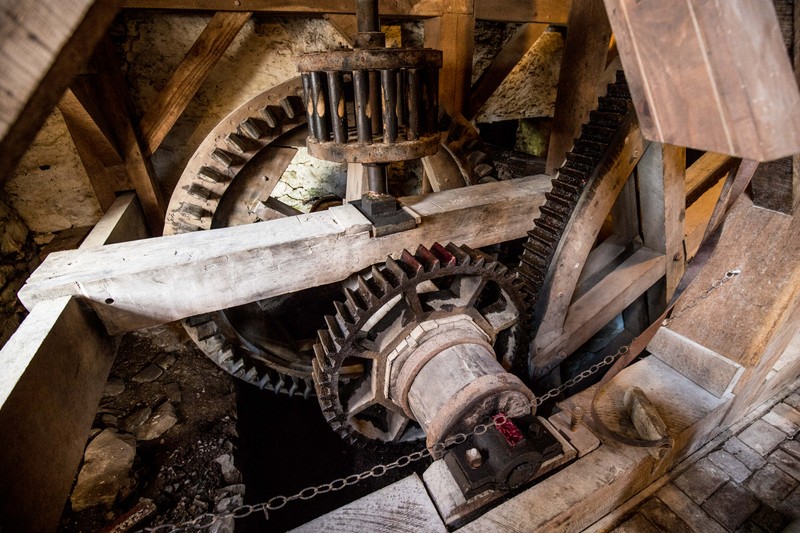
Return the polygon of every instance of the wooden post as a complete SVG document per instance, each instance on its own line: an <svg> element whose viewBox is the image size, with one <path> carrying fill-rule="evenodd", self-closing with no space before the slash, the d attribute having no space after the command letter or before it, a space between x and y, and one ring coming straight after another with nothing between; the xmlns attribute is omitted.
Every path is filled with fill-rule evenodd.
<svg viewBox="0 0 800 533"><path fill-rule="evenodd" d="M551 174L561 165L579 132L582 124L588 120L589 112L596 107L599 86L604 72L611 34L611 30L602 0L584 0L574 2L570 14L559 79L547 161L546 173Z"/></svg>
<svg viewBox="0 0 800 533"><path fill-rule="evenodd" d="M642 218L641 223L644 245L666 255L666 300L663 304L671 298L685 270L685 253L683 248L685 209L685 185L686 165L685 148L656 143L652 143L646 151L637 167Z"/></svg>
<svg viewBox="0 0 800 533"><path fill-rule="evenodd" d="M116 200L81 243L80 249L87 249L96 248L106 245L142 239L150 237L143 211L135 193L129 192L119 196Z"/></svg>
<svg viewBox="0 0 800 533"><path fill-rule="evenodd" d="M115 350L115 342L105 334L103 326L94 314L75 299L68 296L37 304L0 352L0 432L3 452L0 456L0 525L4 531L55 531L76 473L112 362Z"/></svg>
<svg viewBox="0 0 800 533"><path fill-rule="evenodd" d="M439 103L449 114L463 113L467 104L471 81L474 44L474 28L475 22L474 15L470 13L459 13L457 14L447 14L426 20L424 24L424 42L426 47L438 49L443 51L443 66L440 72L439 81Z"/></svg>

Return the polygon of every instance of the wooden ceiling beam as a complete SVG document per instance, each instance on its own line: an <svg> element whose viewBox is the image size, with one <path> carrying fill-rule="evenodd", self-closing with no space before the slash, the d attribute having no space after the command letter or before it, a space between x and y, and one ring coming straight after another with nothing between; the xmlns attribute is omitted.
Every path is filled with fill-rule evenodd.
<svg viewBox="0 0 800 533"><path fill-rule="evenodd" d="M0 102L0 186L5 182L69 84L85 65L97 43L105 33L119 8L118 0L21 0L14 2L4 2L0 10L0 73L0 92L4 95Z"/></svg>
<svg viewBox="0 0 800 533"><path fill-rule="evenodd" d="M150 105L140 124L144 146L150 154L154 153L179 118L211 71L228 48L241 29L251 16L251 12L218 12L212 18L179 65L166 85Z"/></svg>

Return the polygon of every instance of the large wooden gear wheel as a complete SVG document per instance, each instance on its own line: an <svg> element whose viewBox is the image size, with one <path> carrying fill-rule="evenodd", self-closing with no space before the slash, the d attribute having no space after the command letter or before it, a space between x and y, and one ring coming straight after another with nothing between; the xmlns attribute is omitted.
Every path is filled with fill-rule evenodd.
<svg viewBox="0 0 800 533"><path fill-rule="evenodd" d="M294 78L260 94L233 111L209 133L190 160L178 182L169 203L164 231L166 235L248 224L257 222L264 223L273 219L296 214L296 210L270 196L298 149L305 146L307 131L300 78ZM322 314L334 311L331 301L338 288L332 286L330 295L299 293L191 317L183 321L188 334L206 355L230 374L263 389L305 397L314 394L311 363L313 359L314 327L307 328L301 339L294 337L276 316L290 309L303 309L313 301L324 300L330 304L329 309L316 313L319 323L305 316L295 319L296 323L308 322L322 328ZM434 191L497 180L497 173L475 129L464 118L442 115L440 119L441 143L438 153L421 160ZM362 371L360 367L341 368L341 377L346 380Z"/></svg>

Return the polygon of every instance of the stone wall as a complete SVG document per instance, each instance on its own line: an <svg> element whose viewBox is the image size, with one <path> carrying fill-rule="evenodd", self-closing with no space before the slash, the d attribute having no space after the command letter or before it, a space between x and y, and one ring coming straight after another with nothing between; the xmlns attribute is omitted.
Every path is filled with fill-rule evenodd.
<svg viewBox="0 0 800 533"><path fill-rule="evenodd" d="M5 202L0 199L0 348L14 332L27 313L17 298L17 293L25 282L30 272L38 266L38 249L33 240L33 236L19 215Z"/></svg>

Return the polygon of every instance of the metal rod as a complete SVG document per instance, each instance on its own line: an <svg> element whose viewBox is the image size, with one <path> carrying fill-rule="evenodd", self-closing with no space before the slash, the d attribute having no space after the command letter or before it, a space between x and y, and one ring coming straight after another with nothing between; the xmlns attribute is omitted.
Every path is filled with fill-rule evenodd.
<svg viewBox="0 0 800 533"><path fill-rule="evenodd" d="M425 89L426 97L424 100L425 105L423 111L425 125L424 130L424 134L431 134L435 132L437 124L438 112L438 71L434 70L425 70L426 78Z"/></svg>
<svg viewBox="0 0 800 533"><path fill-rule="evenodd" d="M325 85L323 84L321 72L312 72L310 78L310 83L312 96L313 112L310 116L311 121L315 123L316 137L318 141L325 142L329 140L328 109L326 103Z"/></svg>
<svg viewBox="0 0 800 533"><path fill-rule="evenodd" d="M381 111L382 107L381 86L380 73L377 71L369 71L369 114L371 121L371 127L372 135L376 136L382 134L382 115Z"/></svg>
<svg viewBox="0 0 800 533"><path fill-rule="evenodd" d="M355 112L358 142L368 144L372 144L372 137L370 120L369 115L369 83L367 71L354 71L353 76L355 99Z"/></svg>
<svg viewBox="0 0 800 533"><path fill-rule="evenodd" d="M383 115L383 142L390 144L396 143L398 135L398 124L396 111L397 103L397 78L396 71L392 70L380 70L381 77L382 97L383 105L382 109Z"/></svg>
<svg viewBox="0 0 800 533"><path fill-rule="evenodd" d="M357 0L356 6L357 24L358 32L380 32L380 24L378 12L378 0Z"/></svg>
<svg viewBox="0 0 800 533"><path fill-rule="evenodd" d="M406 93L408 88L407 85L406 69L399 69L396 76L397 90L397 98L396 113L399 128L407 124L407 102Z"/></svg>
<svg viewBox="0 0 800 533"><path fill-rule="evenodd" d="M370 192L386 194L388 189L387 184L387 176L386 169L387 165L384 163L373 163L364 165L367 171L368 187Z"/></svg>
<svg viewBox="0 0 800 533"><path fill-rule="evenodd" d="M327 72L331 110L330 110L334 141L339 144L346 144L348 140L348 126L345 97L344 92L344 80L342 72Z"/></svg>
<svg viewBox="0 0 800 533"><path fill-rule="evenodd" d="M420 102L421 94L420 73L418 69L408 69L408 88L407 95L408 119L406 132L407 140L416 140L419 138L420 116Z"/></svg>
<svg viewBox="0 0 800 533"><path fill-rule="evenodd" d="M320 137L316 128L316 122L312 118L314 111L314 107L311 86L311 73L302 73L302 81L304 97L304 101L308 117L309 117L308 124L310 135L317 139ZM270 127L274 127L278 124L271 112L269 114L265 113L266 119ZM268 108L264 111L269 111Z"/></svg>

